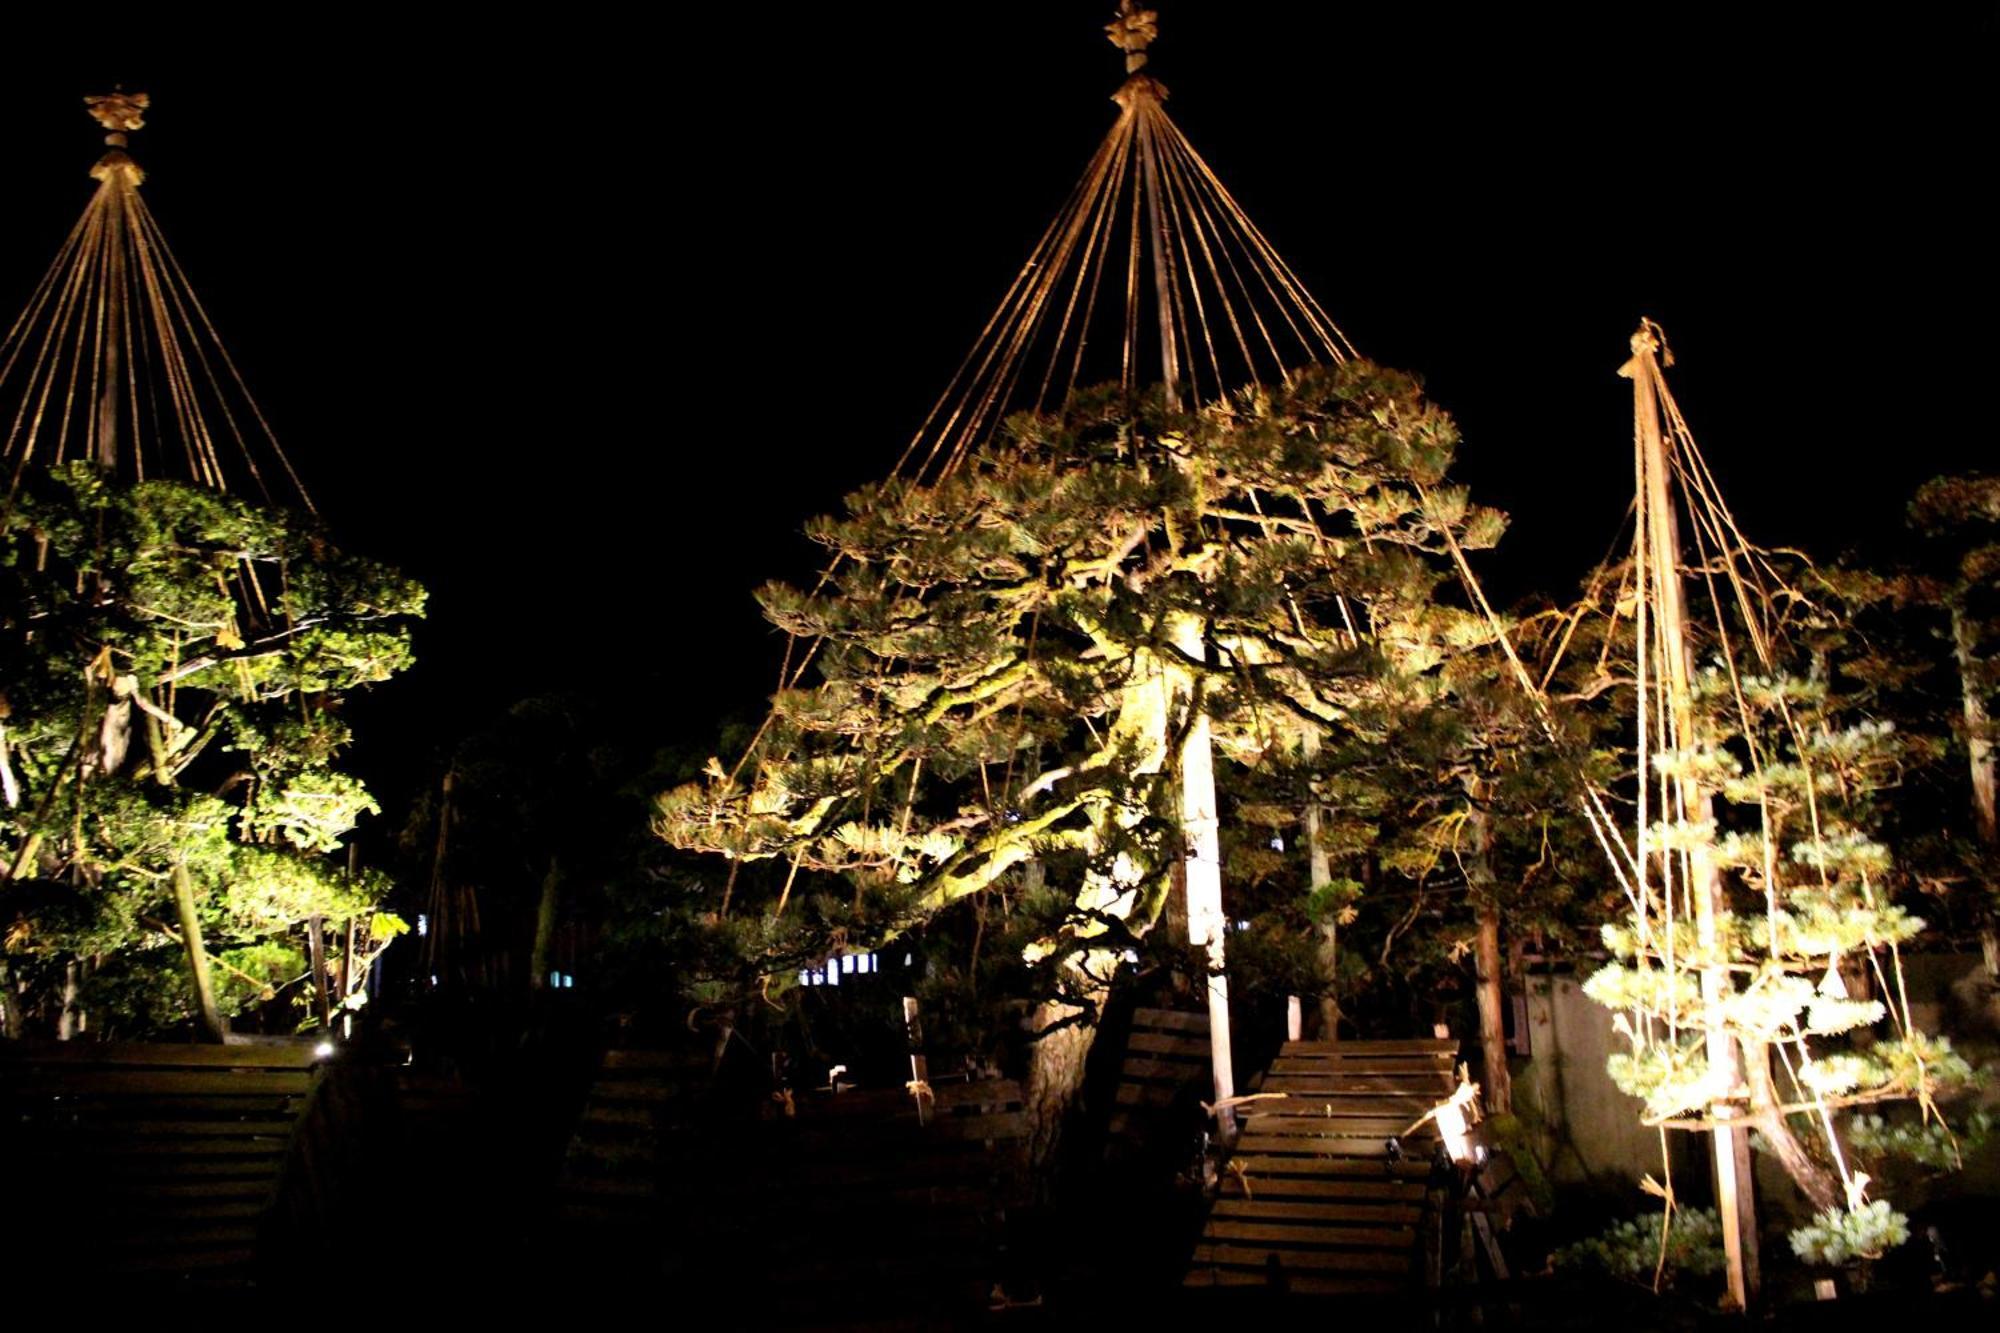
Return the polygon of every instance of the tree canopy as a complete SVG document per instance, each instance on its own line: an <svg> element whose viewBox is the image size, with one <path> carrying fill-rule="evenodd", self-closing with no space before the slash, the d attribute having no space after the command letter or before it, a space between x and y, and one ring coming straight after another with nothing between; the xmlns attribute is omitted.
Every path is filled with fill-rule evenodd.
<svg viewBox="0 0 2000 1333"><path fill-rule="evenodd" d="M1484 620L1435 596L1451 572L1448 549L1490 546L1505 524L1445 479L1458 432L1408 375L1351 361L1189 412L1106 388L1079 395L1061 414L1023 415L936 485L894 479L854 493L844 514L809 528L830 556L828 575L811 590L773 584L760 594L768 618L810 651L817 676L778 693L771 722L741 763L663 797L660 830L673 845L783 867L761 880L756 912L780 912L796 890L841 879L827 918L843 929L886 934L998 884L1031 861L1069 891L1068 917L1037 953L1103 962L1156 915L1178 851L1177 746L1197 714L1211 720L1218 753L1242 766L1297 749L1304 732L1364 735L1428 684L1455 651L1488 635Z"/></svg>

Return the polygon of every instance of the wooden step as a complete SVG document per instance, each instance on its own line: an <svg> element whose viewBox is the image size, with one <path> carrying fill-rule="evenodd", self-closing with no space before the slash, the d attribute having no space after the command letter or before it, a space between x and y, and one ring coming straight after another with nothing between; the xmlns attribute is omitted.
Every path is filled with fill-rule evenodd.
<svg viewBox="0 0 2000 1333"><path fill-rule="evenodd" d="M1246 1166L1251 1192L1246 1198L1276 1200L1401 1200L1421 1202L1427 1189L1422 1179L1401 1179L1377 1173L1361 1176L1319 1174L1304 1176L1261 1172ZM1240 1179L1231 1173L1224 1185L1232 1191L1240 1187ZM1239 1197L1231 1192L1224 1199Z"/></svg>
<svg viewBox="0 0 2000 1333"><path fill-rule="evenodd" d="M1204 1234L1207 1240L1222 1242L1271 1242L1290 1247L1332 1247L1405 1249L1414 1242L1415 1232L1412 1226L1393 1227L1310 1224L1288 1224L1283 1222L1245 1221L1217 1218L1210 1223Z"/></svg>
<svg viewBox="0 0 2000 1333"><path fill-rule="evenodd" d="M1336 1203L1267 1199L1221 1198L1214 1205L1214 1216L1219 1219L1316 1221L1334 1223L1361 1223L1412 1226L1421 1214L1420 1193L1416 1199L1400 1203Z"/></svg>
<svg viewBox="0 0 2000 1333"><path fill-rule="evenodd" d="M1357 1116L1285 1115L1260 1111L1246 1118L1242 1131L1246 1136L1273 1135L1303 1138L1363 1137L1375 1140L1378 1147L1390 1137L1400 1137L1406 1140L1436 1138L1438 1134L1434 1121L1426 1120L1412 1128L1413 1118L1388 1118Z"/></svg>
<svg viewBox="0 0 2000 1333"><path fill-rule="evenodd" d="M1280 1054L1293 1055L1311 1055L1336 1058L1360 1055L1401 1055L1456 1056L1461 1044L1453 1038L1421 1038L1389 1040L1363 1040L1332 1042L1310 1041L1287 1041Z"/></svg>
<svg viewBox="0 0 2000 1333"><path fill-rule="evenodd" d="M1393 1119L1406 1126L1429 1112L1442 1098L1426 1092L1396 1095L1316 1094L1310 1092L1266 1087L1263 1091L1279 1091L1287 1094L1282 1098L1256 1101L1244 1109L1257 1116L1374 1117Z"/></svg>
<svg viewBox="0 0 2000 1333"><path fill-rule="evenodd" d="M1303 1273L1281 1270L1276 1279L1288 1294L1311 1296L1389 1295L1406 1291L1407 1283L1396 1278L1364 1275L1338 1276L1321 1273ZM1271 1288L1275 1283L1267 1265L1253 1270L1222 1268L1195 1268L1187 1274L1183 1285L1192 1288Z"/></svg>
<svg viewBox="0 0 2000 1333"><path fill-rule="evenodd" d="M1197 1267L1208 1266L1267 1270L1270 1257L1275 1253L1282 1268L1336 1272L1408 1275L1412 1267L1411 1256L1399 1250L1319 1250L1204 1242L1196 1247L1193 1263Z"/></svg>

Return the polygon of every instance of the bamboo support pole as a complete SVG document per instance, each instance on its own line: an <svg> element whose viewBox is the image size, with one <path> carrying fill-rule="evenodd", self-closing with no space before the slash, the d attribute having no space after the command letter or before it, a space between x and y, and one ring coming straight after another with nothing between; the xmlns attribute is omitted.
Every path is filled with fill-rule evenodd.
<svg viewBox="0 0 2000 1333"><path fill-rule="evenodd" d="M1650 568L1650 588L1665 678L1660 685L1682 746L1693 742L1692 655L1687 642L1677 519L1671 500L1667 455L1656 388L1659 373L1654 335L1643 326L1632 342L1634 355L1619 372L1633 381L1639 528L1636 540L1642 561ZM1721 1094L1712 1105L1715 1188L1724 1244L1729 1298L1737 1309L1747 1309L1757 1290L1753 1183L1748 1172L1745 1131L1726 1122L1728 1097L1742 1084L1736 1044L1720 1011L1732 987L1725 964L1717 959L1701 969L1699 981L1709 1067L1726 1081ZM1699 945L1708 958L1718 959L1718 916L1723 912L1721 877L1709 848L1698 843L1687 855L1686 865ZM1676 782L1681 818L1697 822L1708 818L1711 796L1684 771ZM1637 649L1642 658L1650 651L1642 637ZM1662 819L1672 819L1674 811L1661 811ZM1642 785L1651 775L1640 773Z"/></svg>

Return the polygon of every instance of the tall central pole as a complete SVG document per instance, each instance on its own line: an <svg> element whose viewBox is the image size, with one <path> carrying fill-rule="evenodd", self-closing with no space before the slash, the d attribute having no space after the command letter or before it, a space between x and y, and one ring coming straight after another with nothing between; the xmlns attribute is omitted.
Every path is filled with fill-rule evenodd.
<svg viewBox="0 0 2000 1333"><path fill-rule="evenodd" d="M1224 1139L1234 1138L1235 1116L1226 1103L1235 1096L1225 956L1226 927L1221 890L1218 802L1215 791L1211 737L1198 667L1206 658L1205 627L1198 614L1177 615L1172 628L1173 645L1183 659L1172 670L1189 678L1188 697L1192 715L1179 755L1183 862L1189 942L1205 951L1213 1085L1219 1130ZM1174 315L1176 298L1157 144L1158 102L1165 92L1152 77L1139 73L1147 62L1146 49L1157 34L1156 16L1129 0L1122 0L1118 17L1107 30L1112 42L1126 52L1127 82L1118 100L1130 99L1135 118L1160 344L1163 397L1168 411L1179 411L1178 352Z"/></svg>
<svg viewBox="0 0 2000 1333"><path fill-rule="evenodd" d="M1641 327L1630 342L1634 355L1619 372L1633 381L1639 518L1635 546L1641 578L1640 597L1651 601L1659 644L1660 692L1673 733L1670 743L1685 751L1695 743L1691 653L1687 636L1677 517L1671 501L1667 454L1658 401L1658 342L1649 325ZM1730 1099L1742 1085L1736 1042L1722 1016L1724 1002L1733 989L1719 947L1718 918L1723 908L1721 877L1710 847L1696 840L1682 862L1695 917L1697 940L1706 961L1699 976L1707 1060L1717 1094L1710 1106L1717 1208L1723 1234L1729 1295L1738 1309L1746 1309L1757 1288L1753 1189L1744 1130L1731 1123L1735 1113ZM1661 811L1662 821L1706 822L1712 810L1711 794L1694 779L1687 764L1678 764L1673 787L1679 809ZM1663 893L1673 893L1671 852L1661 849ZM1650 830L1640 828L1642 867ZM1636 648L1642 659L1650 649L1641 633ZM1642 771L1639 782L1648 783L1652 775Z"/></svg>
<svg viewBox="0 0 2000 1333"><path fill-rule="evenodd" d="M1132 82L1141 83L1137 108L1137 130L1143 185L1147 206L1147 219L1160 339L1163 393L1169 412L1180 408L1178 392L1178 353L1173 313L1175 295L1169 259L1169 245L1159 179L1155 129L1157 84L1141 75Z"/></svg>
<svg viewBox="0 0 2000 1333"><path fill-rule="evenodd" d="M1223 1104L1234 1096L1228 984L1225 968L1226 927L1221 890L1218 807L1215 793L1210 727L1198 679L1190 690L1190 707L1195 711L1181 750L1181 820L1185 842L1184 863L1189 943L1205 949L1207 968L1206 998L1209 1017L1213 1082L1220 1126L1225 1138L1234 1134L1234 1114ZM1176 648L1199 661L1204 656L1201 621L1185 616L1176 628Z"/></svg>

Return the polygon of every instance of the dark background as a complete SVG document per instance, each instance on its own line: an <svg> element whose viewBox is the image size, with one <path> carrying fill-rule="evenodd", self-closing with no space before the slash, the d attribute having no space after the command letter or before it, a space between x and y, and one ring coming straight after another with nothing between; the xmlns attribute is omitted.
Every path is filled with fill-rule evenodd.
<svg viewBox="0 0 2000 1333"><path fill-rule="evenodd" d="M340 538L408 568L433 590L417 669L359 705L360 763L395 809L454 738L521 696L577 688L620 702L637 726L700 743L725 711L758 708L778 649L750 599L756 584L814 568L799 524L888 467L1110 123L1122 66L1101 33L1110 0L1011 0L1003 5L782 5L416 13L413 9L234 10L235 18L104 19L67 37L13 38L0 60L0 306L12 317L88 196L98 137L77 99L119 81L154 95L153 121L133 139L150 203ZM1153 64L1182 126L1365 355L1420 372L1466 431L1460 474L1515 524L1490 573L1503 594L1569 589L1614 538L1629 494L1630 396L1614 374L1641 313L1668 329L1683 405L1751 537L1827 553L1891 538L1919 481L1993 460L1995 7L1322 5L1166 0Z"/></svg>

